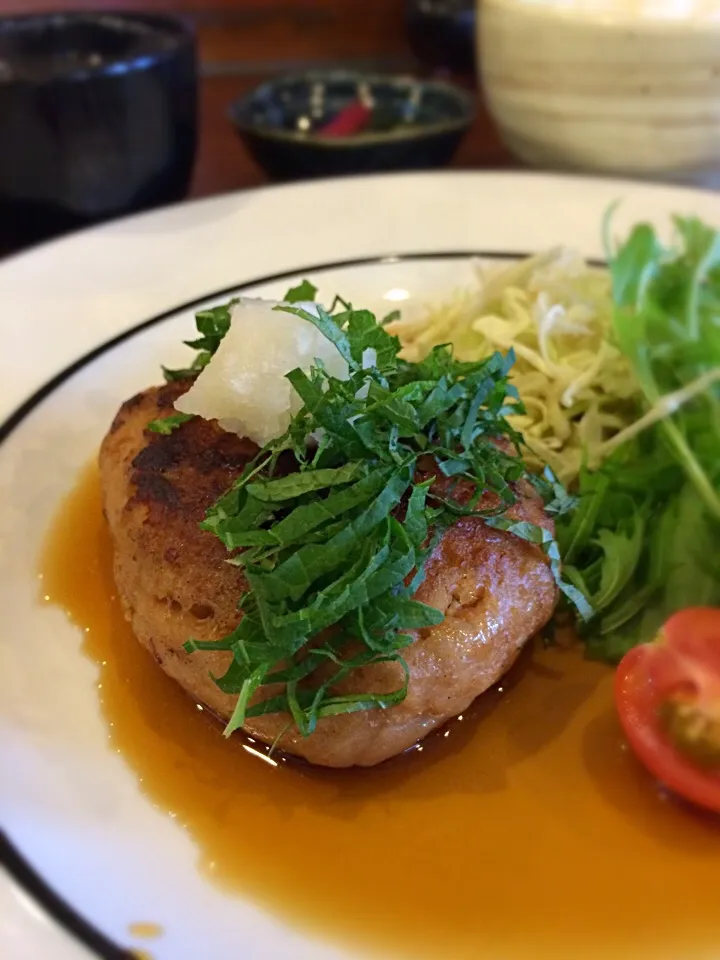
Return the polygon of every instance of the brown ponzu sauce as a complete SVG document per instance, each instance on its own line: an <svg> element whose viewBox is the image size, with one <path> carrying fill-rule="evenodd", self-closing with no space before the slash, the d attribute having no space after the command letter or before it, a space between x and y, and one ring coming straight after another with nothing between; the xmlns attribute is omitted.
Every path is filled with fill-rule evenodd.
<svg viewBox="0 0 720 960"><path fill-rule="evenodd" d="M277 757L277 767L258 757L240 736L224 741L217 723L196 707L133 638L113 594L110 542L101 513L98 471L88 469L60 511L43 562L43 591L86 631L85 650L100 666L101 697L113 747L122 753L150 801L174 815L197 843L199 868L290 922L348 945L412 957L473 958L674 958L714 958L720 937L717 881L720 869L720 820L694 812L659 791L626 749L612 707L610 669L584 660L578 651L555 647L524 656L498 690L485 694L471 711L402 758L368 770L322 771Z"/></svg>

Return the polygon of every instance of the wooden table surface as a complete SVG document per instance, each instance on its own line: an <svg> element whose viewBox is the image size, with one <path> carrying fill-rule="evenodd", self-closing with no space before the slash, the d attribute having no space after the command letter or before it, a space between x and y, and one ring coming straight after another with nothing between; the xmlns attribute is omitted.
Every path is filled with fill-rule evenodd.
<svg viewBox="0 0 720 960"><path fill-rule="evenodd" d="M184 15L194 22L198 33L200 61L200 133L197 163L191 190L192 196L204 196L266 183L267 179L250 157L226 118L227 107L234 98L271 76L288 70L314 66L346 66L376 69L381 72L417 72L422 69L410 51L406 35L403 0L0 0L0 13L26 13L57 8L126 8ZM501 143L481 100L477 119L460 148L452 165L461 168L502 167L514 163Z"/></svg>

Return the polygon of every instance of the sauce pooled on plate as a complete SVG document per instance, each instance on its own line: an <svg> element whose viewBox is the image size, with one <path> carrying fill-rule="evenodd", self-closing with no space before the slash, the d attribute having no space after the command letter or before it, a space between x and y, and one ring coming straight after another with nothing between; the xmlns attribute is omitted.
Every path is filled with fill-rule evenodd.
<svg viewBox="0 0 720 960"><path fill-rule="evenodd" d="M83 629L86 653L99 664L100 695L113 747L122 754L151 802L174 815L197 843L200 868L217 883L233 889L308 932L363 949L419 958L613 958L710 958L720 939L717 881L720 864L720 819L691 810L658 789L627 750L612 706L612 672L606 666L586 661L578 649L540 648L523 657L499 688L480 697L471 711L399 759L368 770L324 771L276 756L269 763L263 752L239 736L224 740L219 725L184 694L133 638L114 594L111 542L102 516L98 473L89 467L61 509L42 562L43 592Z"/></svg>

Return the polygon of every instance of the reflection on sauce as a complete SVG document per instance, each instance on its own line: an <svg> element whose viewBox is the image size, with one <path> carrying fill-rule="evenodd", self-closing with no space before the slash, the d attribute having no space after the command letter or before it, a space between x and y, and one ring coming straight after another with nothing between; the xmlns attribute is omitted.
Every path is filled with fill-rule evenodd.
<svg viewBox="0 0 720 960"><path fill-rule="evenodd" d="M553 958L708 957L720 939L720 820L694 812L658 791L625 748L612 710L610 670L563 649L540 650L520 663L497 692L486 694L472 711L405 757L368 771L326 772L277 758L276 766L260 760L239 737L224 740L216 723L185 696L132 637L113 594L110 542L102 519L97 470L88 470L61 510L43 562L43 591L86 631L86 651L100 666L100 694L113 745L122 753L150 799L184 825L198 846L201 870L309 931L372 950L448 960L485 957Z"/></svg>

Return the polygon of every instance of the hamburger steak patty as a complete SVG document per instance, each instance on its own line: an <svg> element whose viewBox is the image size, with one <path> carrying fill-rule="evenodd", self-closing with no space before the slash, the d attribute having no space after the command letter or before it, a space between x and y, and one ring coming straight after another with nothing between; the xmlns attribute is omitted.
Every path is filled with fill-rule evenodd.
<svg viewBox="0 0 720 960"><path fill-rule="evenodd" d="M220 429L215 423L195 418L165 436L145 430L151 420L173 414L173 401L189 387L188 381L145 390L122 405L99 451L104 507L114 547L114 575L124 610L138 640L151 652L160 666L194 698L224 720L231 716L236 699L221 692L209 675L223 675L232 654L225 652L184 652L183 645L188 639L217 640L231 632L241 618L236 605L246 586L242 571L226 562L227 551L214 534L198 529L206 511L232 483L249 459L258 452L255 444ZM415 597L445 613L442 624L415 632L415 641L403 651L411 675L406 701L390 708L320 719L315 733L306 739L289 727L289 716L280 713L246 721L245 730L269 744L284 730L278 746L313 763L337 767L375 764L403 751L462 710L507 672L526 641L550 619L558 593L547 561L539 548L508 533L487 527L480 518L464 517L446 533L427 562L425 579ZM339 692L390 692L403 684L400 664L380 663L354 671L338 688ZM525 484L510 516L553 528L536 493Z"/></svg>

